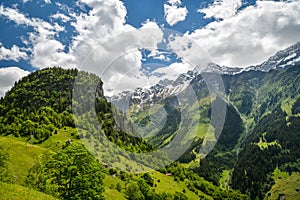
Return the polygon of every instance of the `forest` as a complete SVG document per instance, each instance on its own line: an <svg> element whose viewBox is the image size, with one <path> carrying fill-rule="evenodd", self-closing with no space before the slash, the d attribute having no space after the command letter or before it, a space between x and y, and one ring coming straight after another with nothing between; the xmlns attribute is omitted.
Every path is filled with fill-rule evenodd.
<svg viewBox="0 0 300 200"><path fill-rule="evenodd" d="M226 92L215 98L211 103L207 101L208 93L199 75L191 82L201 106L197 112L192 107L180 108L175 98L162 99L161 103L167 114L166 122L163 129L155 136L147 140L132 133L128 135L119 125L126 126L126 130L132 130L131 123L124 124L124 118L106 98L102 89L103 83L99 77L93 74L72 69L66 70L58 67L48 68L34 72L16 82L14 86L0 101L0 181L4 199L14 199L14 191L18 190L29 196L40 196L35 199L200 199L264 199L275 196L271 191L279 180L274 172L286 173L288 177L299 177L300 167L300 131L300 66L292 66L284 70L272 70L268 72L250 71L234 75L222 75ZM192 121L187 125L209 127L212 104L220 102L226 104L226 116L222 133L213 149L203 158L199 158L198 151L204 143L203 132L198 134L184 154L175 162L169 162L168 157L149 156L146 160L138 154L153 152L169 142L170 138L183 126L180 120L180 110L184 109L202 117L199 125ZM150 122L151 116L147 115L147 107L135 115L136 122L146 127ZM74 84L81 87L74 93ZM92 142L92 148L85 145ZM114 149L108 143L115 144ZM148 171L155 167L157 171ZM85 99L96 99L89 102ZM138 173L141 169L147 172ZM104 140L101 134L108 140Z"/></svg>

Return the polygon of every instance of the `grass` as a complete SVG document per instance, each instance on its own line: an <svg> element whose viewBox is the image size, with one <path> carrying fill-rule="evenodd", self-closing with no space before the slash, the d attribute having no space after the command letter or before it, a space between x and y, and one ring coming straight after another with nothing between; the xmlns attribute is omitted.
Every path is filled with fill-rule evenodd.
<svg viewBox="0 0 300 200"><path fill-rule="evenodd" d="M166 175L156 171L151 171L153 172L149 172L154 181L155 188L155 192L158 193L162 193L166 192L170 194L174 194L177 192L181 192L186 191L184 193L188 198L189 200L198 199L200 198L193 192L188 189L185 183L180 181L178 182L174 181L174 177L170 176L166 176ZM106 175L104 179L105 189L105 195L106 199L111 200L125 200L126 198L124 194L126 186L124 181L121 180L117 177L112 176L110 175ZM120 192L116 189L118 183L120 184L122 188ZM200 195L201 194L205 196L209 199L210 197L200 191L198 191ZM133 176L140 176L143 174L137 174Z"/></svg>
<svg viewBox="0 0 300 200"><path fill-rule="evenodd" d="M108 200L127 200L122 192L124 192L125 184L125 183L118 178L110 175L106 175L103 181L105 186L105 198ZM122 188L121 192L119 192L116 188L118 183L120 184Z"/></svg>
<svg viewBox="0 0 300 200"><path fill-rule="evenodd" d="M213 126L211 125L209 125L207 131L203 142L203 146L208 142L216 142L217 140L215 136L215 130Z"/></svg>
<svg viewBox="0 0 300 200"><path fill-rule="evenodd" d="M30 168L34 165L35 161L38 157L40 155L48 151L48 150L41 147L29 144L18 140L11 136L7 137L0 137L0 145L4 147L4 150L8 152L9 158L8 167L9 173L13 182L14 183L19 184L23 184L27 174L29 168Z"/></svg>
<svg viewBox="0 0 300 200"><path fill-rule="evenodd" d="M266 143L265 137L266 133L263 133L262 137L260 137L260 141L256 144L260 147L259 148L263 150L264 149L268 148L269 146L276 145L281 146L277 141L267 142Z"/></svg>
<svg viewBox="0 0 300 200"><path fill-rule="evenodd" d="M32 190L22 186L13 184L8 184L0 182L0 200L55 200L55 198L53 197L37 191Z"/></svg>
<svg viewBox="0 0 300 200"><path fill-rule="evenodd" d="M176 182L172 176L166 176L166 175L156 171L151 171L153 172L149 172L150 176L153 178L155 187L155 192L160 194L166 192L170 194L175 194L176 192L180 192L185 194L188 198L190 200L199 199L199 196L193 192L188 189L186 183L181 181L177 182ZM117 177L115 177L110 175L106 175L104 179L105 189L105 195L106 199L110 200L117 200L115 199L125 200L126 198L124 194L126 186L124 181L121 180ZM208 199L212 199L211 197L207 195L200 191L198 191L198 193L204 196ZM116 188L118 182L121 186L121 192L119 192ZM143 174L137 174L133 176L140 176Z"/></svg>
<svg viewBox="0 0 300 200"><path fill-rule="evenodd" d="M288 200L299 200L300 198L300 192L296 192L296 188L300 188L300 173L292 173L290 177L289 174L285 172L281 172L279 169L276 169L273 175L275 182L271 189L267 194L265 198L267 200L277 200L279 195L280 194L284 194Z"/></svg>
<svg viewBox="0 0 300 200"><path fill-rule="evenodd" d="M77 129L68 127L64 127L66 128L59 129L57 132L57 134L53 134L50 138L43 142L44 143L39 144L39 146L55 151L56 151L62 148L62 147L65 143L66 140L70 139L74 140L78 140L80 139L76 139L77 133Z"/></svg>
<svg viewBox="0 0 300 200"><path fill-rule="evenodd" d="M171 194L175 194L175 192L183 192L185 189L185 195L187 195L188 199L191 200L195 199L199 199L199 197L194 193L188 189L184 182L176 182L172 176L167 176L164 174L154 171L149 173L154 180L154 184L156 185L155 190L157 193L161 193L166 192ZM202 194L205 196L206 196L203 192Z"/></svg>
<svg viewBox="0 0 300 200"><path fill-rule="evenodd" d="M256 144L261 148L259 149L263 149L261 150L268 148L269 146L276 145L280 146L280 145L277 141L269 142L264 142L262 139L261 137L259 143Z"/></svg>
<svg viewBox="0 0 300 200"><path fill-rule="evenodd" d="M285 99L287 100L282 101L281 105L281 109L285 112L286 112L288 116L291 116L292 114L292 107L296 100L297 99L291 99L293 100L289 99Z"/></svg>
<svg viewBox="0 0 300 200"><path fill-rule="evenodd" d="M219 181L220 187L226 189L227 189L226 186L227 179L229 178L231 171L232 170L223 170L222 175Z"/></svg>
<svg viewBox="0 0 300 200"><path fill-rule="evenodd" d="M9 157L9 177L12 177L14 184L8 184L0 183L0 200L5 199L38 199L54 199L54 198L27 188L20 186L23 185L29 169L33 166L38 157L44 153L48 152L52 152L60 149L66 140L71 138L75 139L76 135L75 129L69 128L58 130L58 134L53 134L48 140L38 145L33 145L25 142L26 139L22 138L16 138L12 136L0 137L0 146L3 146L8 153ZM180 192L185 193L190 200L199 199L198 195L206 196L209 200L211 197L200 191L196 194L189 189L184 181L175 181L174 177L165 175L155 171L150 172L150 174L154 180L155 187L154 188L156 193L161 193L166 192L171 194L175 194L175 192ZM104 179L105 191L104 196L109 200L126 199L124 193L125 193L126 183L119 178L108 175L106 175ZM124 165L126 162L125 157L120 157L121 161L118 163ZM121 186L121 191L116 190L118 182ZM133 168L138 167L139 166L133 166ZM141 176L137 174L133 176Z"/></svg>
<svg viewBox="0 0 300 200"><path fill-rule="evenodd" d="M51 152L49 149L54 150L60 149L63 144L65 140L72 138L70 133L74 133L74 129L67 128L58 131L58 134L55 134L46 141L39 145L40 146L30 144L25 142L23 138L16 138L12 136L8 136L4 137L0 136L0 146L4 147L4 150L8 152L9 156L8 169L9 167L9 176L15 184L8 184L0 182L0 200L43 200L51 200L55 198L33 190L27 188L19 185L24 184L24 182L29 169L33 166L37 158L44 153L48 151ZM114 189L117 183L119 182L124 185L120 179L112 177L107 175L104 180L105 186L105 195L106 199L119 200L125 199L123 194ZM113 187L111 186L113 183Z"/></svg>

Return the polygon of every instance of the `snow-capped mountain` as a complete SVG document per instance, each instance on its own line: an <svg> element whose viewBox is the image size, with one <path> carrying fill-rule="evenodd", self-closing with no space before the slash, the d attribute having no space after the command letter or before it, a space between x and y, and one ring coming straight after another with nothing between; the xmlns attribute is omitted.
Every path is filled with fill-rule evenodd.
<svg viewBox="0 0 300 200"><path fill-rule="evenodd" d="M271 57L266 61L261 64L255 66L251 66L244 68L234 68L223 66L218 65L214 63L210 63L204 71L208 71L217 72L221 74L227 74L232 75L240 73L244 71L248 71L253 70L258 71L262 71L266 72L272 69L283 69L288 66L292 66L298 64L300 64L300 42L296 42L298 43L294 44L283 50L278 51L275 55Z"/></svg>
<svg viewBox="0 0 300 200"><path fill-rule="evenodd" d="M206 72L213 72L221 74L233 75L241 72L245 69L244 68L234 67L236 68L224 66L221 66L215 63L207 63L209 64L205 67L207 68L197 68L196 66L196 71L201 73Z"/></svg>
<svg viewBox="0 0 300 200"><path fill-rule="evenodd" d="M133 91L125 91L119 94L109 98L109 100L121 110L126 111L130 105L134 104L142 108L142 107L146 105L150 105L168 97L176 95L183 91L190 83L193 80L199 81L199 75L201 74L210 72L222 74L233 75L252 70L257 71L262 71L266 72L272 69L283 69L288 66L292 66L300 63L300 41L284 50L278 51L275 55L271 57L266 61L259 65L247 67L248 68L233 68L219 65L214 63L210 63L205 67L197 67L193 70L189 71L178 76L177 80L170 80L166 79L162 80L157 84L149 88L138 88Z"/></svg>
<svg viewBox="0 0 300 200"><path fill-rule="evenodd" d="M292 66L298 64L300 64L300 42L297 42L297 43L283 50L279 51L273 56L271 57L266 61L259 65L246 68L247 72L249 70L264 71L266 72L272 69L283 69L287 66Z"/></svg>
<svg viewBox="0 0 300 200"><path fill-rule="evenodd" d="M183 91L189 84L192 79L192 76L188 76L188 73L184 74L181 74L175 81L165 80L164 80L153 86L149 88L138 88L133 91L125 91L108 99L120 110L124 112L128 109L131 104L134 104L142 108L143 106L153 104L158 102L159 100L167 98L167 97L176 95Z"/></svg>

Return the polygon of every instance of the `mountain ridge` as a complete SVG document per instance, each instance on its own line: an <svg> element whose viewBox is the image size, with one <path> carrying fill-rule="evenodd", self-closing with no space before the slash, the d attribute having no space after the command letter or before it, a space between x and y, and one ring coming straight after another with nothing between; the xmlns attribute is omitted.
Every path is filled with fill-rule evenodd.
<svg viewBox="0 0 300 200"><path fill-rule="evenodd" d="M170 80L166 79L162 80L149 88L137 88L133 91L124 91L118 94L111 97L107 97L112 103L120 107L120 101L126 102L121 104L124 108L120 109L124 111L129 108L124 106L123 104L130 104L130 102L134 102L136 104L146 104L157 103L157 98L165 98L179 93L185 89L195 77L201 74L206 73L217 73L221 75L235 75L243 72L250 71L258 71L267 72L273 69L284 69L295 65L300 64L300 41L294 44L283 50L281 50L276 53L264 62L258 65L243 68L235 67L237 68L223 66L213 63L208 63L207 68L199 67L195 67L195 69L179 75L176 80Z"/></svg>
<svg viewBox="0 0 300 200"><path fill-rule="evenodd" d="M138 111L131 118L135 124L141 127L151 128L149 138L136 137L122 131L121 122L127 119L120 117L122 113L114 112L114 107L103 97L102 82L99 77L94 77L100 83L97 91L95 105L85 104L82 98L96 97L94 94L88 93L85 90L79 91L79 101L73 104L83 113L77 120L83 122L78 126L78 137L86 141L93 140L95 135L92 132L82 131L86 129L94 131L88 127L97 119L92 118L87 108L94 106L97 112L97 118L103 126L101 127L108 138L120 147L122 147L131 153L125 153L121 160L125 163L123 169L129 170L132 167L122 159L128 159L129 163L135 158L134 152L151 152L155 147L161 148L168 145L181 128L195 138L189 143L186 140L179 141L190 145L177 161L185 164L185 166L216 185L220 184L220 181L226 180L226 188L229 187L250 195L251 199L264 199L273 186L275 180L273 174L276 170L285 173L295 174L300 171L299 131L300 130L300 66L296 57L291 52L299 50L299 42L294 47L279 53L268 62L264 62L267 69L270 65L268 63L278 63L268 70L247 70L237 74L219 74L213 71L204 72L199 74L192 71L172 82L173 86L168 86L168 82L153 86L152 91L157 93L151 97L151 93L140 88L133 98L126 100L128 104L123 107L124 113L129 107L130 111ZM43 143L55 134L55 130L67 126L74 127L74 122L71 117L71 92L77 70L45 69L34 73L17 83L0 102L0 129L2 134L28 138L28 142L35 144ZM210 118L215 104L224 104L226 107L226 117L221 135L216 134L219 125ZM102 149L106 155L100 158L106 163L120 162L120 157L114 155L119 150L103 148L99 142L92 145L100 151ZM214 92L211 96L205 78L213 80L217 75L221 77L224 84L222 92ZM88 86L94 79L89 79L88 73L84 73L87 76L78 84ZM152 128L151 120L165 122L161 128ZM195 93L195 99L189 99L187 88L189 85ZM181 98L189 104L183 107L174 96L182 95ZM183 123L180 113L190 114L189 119ZM201 148L207 147L206 157L199 155ZM127 131L135 128L131 123L125 124ZM157 108L149 110L149 105L160 103ZM163 113L166 119L163 121L161 118L161 108L167 112ZM138 110L131 106L135 104L141 105ZM193 182L193 188L203 188ZM159 167L165 163L152 162ZM212 87L219 88L212 82ZM41 77L48 79L43 82ZM296 60L294 64L289 62ZM214 148L209 149L211 144ZM286 63L283 70L282 67Z"/></svg>
<svg viewBox="0 0 300 200"><path fill-rule="evenodd" d="M170 82L175 86L158 84L151 89L139 89L140 93L135 93L134 98L130 99L130 92L125 95L127 108L130 112L131 106L140 108L141 113L147 113L153 105L161 103L164 107L166 102L173 102L172 98L178 95L178 88L188 85L193 89L200 103L199 110L185 108L191 113L200 114L202 121L200 121L201 127L208 124L206 117L210 115L211 106L217 99L211 98L207 105L203 104L204 100L210 96L205 79L209 76L222 76L225 90L216 96L228 106L226 119L232 119L225 123L222 133L212 149L204 158L200 159L196 153L205 143L206 139L202 132L197 133L199 138L195 140L189 149L178 161L187 163L199 174L215 184L219 184L221 178L225 172L231 174L223 179L228 180L225 184L244 193L250 193L251 199L263 199L274 184L273 172L278 168L282 172L297 173L300 169L300 161L296 142L299 135L300 75L299 55L300 51L300 42L286 49L278 52L266 61L257 66L247 68L238 73L225 73L221 74L217 71L212 70L200 73L191 71L178 77L177 81ZM164 146L180 127L171 116L174 112L167 112L166 116L173 120L168 122L164 128L173 127L172 132L163 132L167 137L162 137L160 130L151 141ZM134 114L137 124L141 126L151 122L151 120L139 114ZM189 131L193 131L196 126L192 120ZM212 67L220 67L212 63ZM259 176L257 171L262 171ZM179 106L178 110L183 108ZM184 87L181 91L185 91Z"/></svg>

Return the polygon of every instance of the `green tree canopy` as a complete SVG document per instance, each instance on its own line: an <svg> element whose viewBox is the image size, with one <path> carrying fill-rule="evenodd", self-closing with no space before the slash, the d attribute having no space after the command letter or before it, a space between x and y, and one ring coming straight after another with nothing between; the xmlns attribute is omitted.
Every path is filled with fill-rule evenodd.
<svg viewBox="0 0 300 200"><path fill-rule="evenodd" d="M81 199L94 199L92 200L104 199L103 195L104 189L103 183L102 181L104 176L102 168L99 162L84 148L82 144L74 143L53 155L45 162L41 162L35 165L30 171L27 180L28 185L42 192L49 193L62 199L74 200Z"/></svg>

